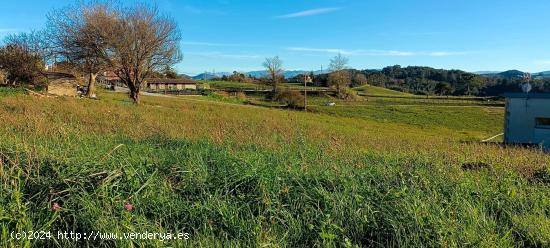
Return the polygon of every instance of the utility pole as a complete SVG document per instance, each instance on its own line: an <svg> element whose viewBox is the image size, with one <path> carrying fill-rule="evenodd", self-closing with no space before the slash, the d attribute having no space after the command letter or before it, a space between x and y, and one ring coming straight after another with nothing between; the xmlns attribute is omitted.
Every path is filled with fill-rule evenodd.
<svg viewBox="0 0 550 248"><path fill-rule="evenodd" d="M307 77L309 76L304 76L304 111L307 112Z"/></svg>
<svg viewBox="0 0 550 248"><path fill-rule="evenodd" d="M304 111L307 112L307 83L311 83L312 81L312 77L311 79L310 75L304 75Z"/></svg>

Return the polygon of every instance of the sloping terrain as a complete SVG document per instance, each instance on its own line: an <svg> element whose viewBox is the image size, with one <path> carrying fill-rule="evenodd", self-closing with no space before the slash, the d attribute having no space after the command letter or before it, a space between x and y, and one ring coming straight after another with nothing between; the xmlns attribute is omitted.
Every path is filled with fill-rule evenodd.
<svg viewBox="0 0 550 248"><path fill-rule="evenodd" d="M200 98L178 98L143 96L142 104L134 107L123 94L102 93L99 100L67 98L36 98L15 93L0 94L0 214L0 246L108 247L133 246L248 246L302 247L323 246L378 246L382 247L451 246L548 246L550 240L548 155L536 150L462 141L480 139L501 130L499 119L490 117L471 125L442 122L430 125L422 112L385 115L383 122L375 115L308 113L206 101ZM57 238L57 231L115 233L188 232L189 240L66 240ZM32 230L52 231L54 238L44 240L11 240L10 233ZM482 107L465 111L456 107L457 114L473 116L469 122L478 122L477 116L493 115ZM436 120L447 114L449 110L440 112L433 106L428 110ZM421 115L418 123L406 121L411 115Z"/></svg>

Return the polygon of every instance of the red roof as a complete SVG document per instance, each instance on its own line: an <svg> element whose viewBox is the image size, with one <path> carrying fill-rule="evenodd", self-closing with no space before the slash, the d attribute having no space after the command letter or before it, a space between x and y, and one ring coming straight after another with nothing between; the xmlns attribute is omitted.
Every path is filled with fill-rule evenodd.
<svg viewBox="0 0 550 248"><path fill-rule="evenodd" d="M104 79L110 81L117 80L121 79L117 76L117 74L112 71L105 71L102 76Z"/></svg>

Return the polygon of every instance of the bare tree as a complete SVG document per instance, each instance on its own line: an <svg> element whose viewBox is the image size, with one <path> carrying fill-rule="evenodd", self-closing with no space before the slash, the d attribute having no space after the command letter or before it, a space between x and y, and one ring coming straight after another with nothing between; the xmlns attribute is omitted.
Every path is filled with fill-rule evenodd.
<svg viewBox="0 0 550 248"><path fill-rule="evenodd" d="M329 76L328 83L330 87L336 88L337 92L340 97L341 93L341 90L349 85L351 79L351 75L347 69L348 59L344 57L340 54L336 55L330 62L329 68L331 72Z"/></svg>
<svg viewBox="0 0 550 248"><path fill-rule="evenodd" d="M353 81L354 86L360 86L364 85L368 83L368 81L365 75L361 73L358 73L354 76Z"/></svg>
<svg viewBox="0 0 550 248"><path fill-rule="evenodd" d="M41 39L38 32L32 32L8 36L5 41L5 45L0 48L0 70L2 70L4 75L4 82L13 85L24 83L39 85L45 83L44 76L45 62L45 56L43 50L42 44L39 42Z"/></svg>
<svg viewBox="0 0 550 248"><path fill-rule="evenodd" d="M72 65L76 66L78 70L87 75L88 79L88 88L86 96L91 97L95 96L95 86L96 78L99 72L107 67L108 63L109 49L103 30L113 25L118 18L118 13L112 5L108 2L88 2L54 11L48 17L48 33L52 41L52 47L58 56Z"/></svg>
<svg viewBox="0 0 550 248"><path fill-rule="evenodd" d="M278 86L281 79L282 79L284 70L283 69L283 63L281 59L277 56L276 56L272 58L266 58L265 63L264 61L263 65L267 71L269 78L273 88L273 92L277 91Z"/></svg>
<svg viewBox="0 0 550 248"><path fill-rule="evenodd" d="M114 24L103 29L103 37L106 37L108 43L110 55L109 63L113 67L118 69L115 72L128 87L130 91L130 97L137 105L139 102L140 91L145 80L151 74L156 71L160 71L167 67L178 63L182 58L180 51L179 44L181 37L180 33L174 20L168 17L161 15L156 8L143 4L139 4L128 8L121 8L120 12L121 14Z"/></svg>

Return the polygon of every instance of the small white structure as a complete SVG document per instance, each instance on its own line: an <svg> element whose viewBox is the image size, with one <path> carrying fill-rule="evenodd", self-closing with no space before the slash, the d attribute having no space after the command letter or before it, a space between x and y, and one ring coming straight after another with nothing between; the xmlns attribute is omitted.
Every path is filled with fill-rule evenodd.
<svg viewBox="0 0 550 248"><path fill-rule="evenodd" d="M550 150L550 94L536 93L511 93L509 94L505 94L506 100L505 125L505 132L504 141L509 144L529 144L542 145L546 150Z"/></svg>

